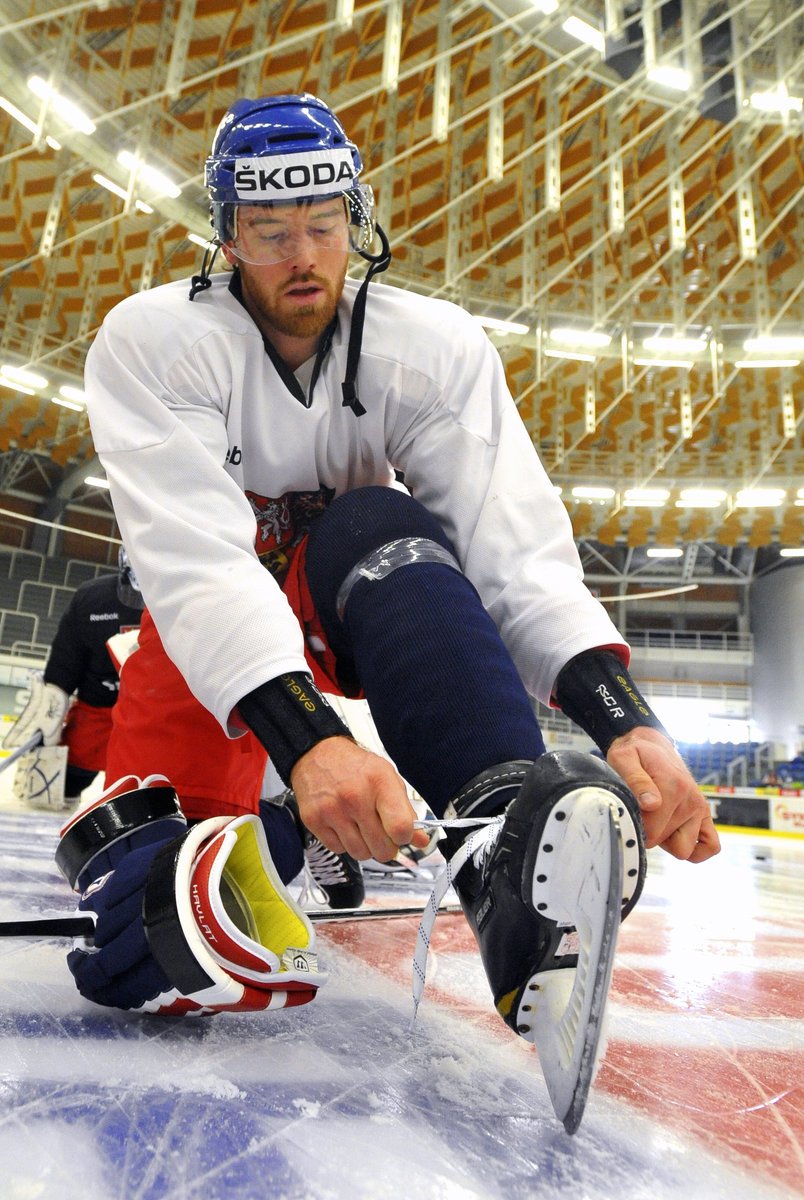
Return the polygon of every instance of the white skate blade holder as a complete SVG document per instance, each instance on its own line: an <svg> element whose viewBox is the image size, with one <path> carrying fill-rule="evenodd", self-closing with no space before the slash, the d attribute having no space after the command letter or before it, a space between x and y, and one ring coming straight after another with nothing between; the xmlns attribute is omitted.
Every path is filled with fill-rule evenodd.
<svg viewBox="0 0 804 1200"><path fill-rule="evenodd" d="M519 1034L536 1046L551 1102L566 1131L571 1134L578 1130L594 1075L621 917L624 877L621 818L627 830L631 817L613 794L603 788L586 786L566 794L553 808L546 824L533 875L533 905L544 916L577 930L578 967L538 972L527 983L516 1015Z"/></svg>

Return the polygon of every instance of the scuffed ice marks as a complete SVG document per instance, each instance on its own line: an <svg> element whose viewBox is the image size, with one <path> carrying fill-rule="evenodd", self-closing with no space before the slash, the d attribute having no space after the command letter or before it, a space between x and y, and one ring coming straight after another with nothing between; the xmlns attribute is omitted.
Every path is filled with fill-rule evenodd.
<svg viewBox="0 0 804 1200"><path fill-rule="evenodd" d="M96 1008L81 1000L65 967L63 943L0 943L0 1200L413 1200L613 1200L791 1200L797 1192L768 1183L769 1171L732 1160L707 1137L692 1136L703 1118L693 1111L689 1130L668 1119L679 1112L690 1061L705 1071L708 1054L756 1052L763 1069L801 1034L799 1021L741 1016L739 1022L716 1004L690 1014L673 990L670 1006L644 980L666 991L672 958L657 949L657 938L678 939L666 914L682 912L683 969L689 973L688 946L699 944L703 923L720 957L734 957L733 898L746 907L746 854L733 861L732 901L707 910L704 901L679 902L674 866L653 876L654 891L624 928L620 989L638 977L638 995L621 990L611 1011L619 1038L609 1058L609 1086L624 1072L642 1086L635 1103L610 1086L597 1087L578 1135L568 1138L553 1117L534 1051L507 1031L493 1011L484 976L469 941L461 941L456 918L436 940L432 983L412 1035L409 1031L410 958L415 938L413 923L352 925L348 938L322 926L321 949L331 979L314 1004L269 1015L230 1015L188 1022L141 1018ZM70 899L40 843L29 856L28 815L15 814L12 827L0 805L0 846L15 838L9 873L0 855L0 909L6 914L69 908ZM794 902L779 906L773 946L799 935ZM791 949L783 974L769 976L774 989L799 978ZM715 1103L712 1076L694 1081L698 1100ZM742 928L741 954L758 953L747 919ZM661 1118L641 1106L649 1089L662 1099ZM789 1096L773 1110L791 1121L794 1105ZM801 885L804 845L795 860ZM48 831L35 813L30 830Z"/></svg>

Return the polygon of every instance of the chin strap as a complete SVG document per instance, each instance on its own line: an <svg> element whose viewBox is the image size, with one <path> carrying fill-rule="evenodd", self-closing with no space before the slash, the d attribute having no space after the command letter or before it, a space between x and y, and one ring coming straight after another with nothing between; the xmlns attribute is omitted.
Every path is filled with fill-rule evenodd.
<svg viewBox="0 0 804 1200"><path fill-rule="evenodd" d="M220 248L218 241L208 243L204 252L200 274L192 277L189 297L190 301L194 300L197 294L211 287L211 281L210 276L215 259Z"/></svg>
<svg viewBox="0 0 804 1200"><path fill-rule="evenodd" d="M354 301L347 355L346 374L342 386L343 400L341 406L351 408L358 418L367 411L359 400L357 389L357 373L362 344L362 339L368 286L374 276L387 269L390 264L392 256L388 239L383 229L378 224L375 229L381 244L381 252L375 255L363 250L359 251L370 265Z"/></svg>
<svg viewBox="0 0 804 1200"><path fill-rule="evenodd" d="M360 286L354 302L347 356L346 373L342 385L343 407L351 408L357 417L362 416L366 411L359 399L356 380L361 348L368 286L374 276L386 270L390 264L392 256L388 239L382 227L377 224L376 232L381 244L381 251L376 255L362 249L360 253L370 264L365 277ZM208 243L204 253L200 274L192 277L189 299L194 300L197 294L211 287L210 273L221 244L217 243Z"/></svg>

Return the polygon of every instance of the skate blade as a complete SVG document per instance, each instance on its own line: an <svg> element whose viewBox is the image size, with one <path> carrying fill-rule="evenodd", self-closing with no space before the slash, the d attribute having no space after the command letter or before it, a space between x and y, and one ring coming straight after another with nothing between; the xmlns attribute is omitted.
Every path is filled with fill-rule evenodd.
<svg viewBox="0 0 804 1200"><path fill-rule="evenodd" d="M558 904L572 911L578 938L578 967L536 973L526 985L516 1018L521 1035L536 1046L552 1105L568 1134L575 1133L580 1124L594 1076L620 923L623 889L623 857L620 828L613 799L591 788L575 802L558 857L550 866L557 877L567 880Z"/></svg>

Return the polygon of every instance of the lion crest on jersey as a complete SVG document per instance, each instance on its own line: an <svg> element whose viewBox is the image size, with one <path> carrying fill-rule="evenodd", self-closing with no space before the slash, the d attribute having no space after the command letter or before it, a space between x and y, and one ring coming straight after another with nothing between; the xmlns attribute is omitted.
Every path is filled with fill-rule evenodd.
<svg viewBox="0 0 804 1200"><path fill-rule="evenodd" d="M322 485L317 491L289 492L278 498L265 497L249 490L245 492L254 513L257 524L256 551L261 561L280 582L285 574L294 550L307 532L313 520L329 505L335 494L335 490Z"/></svg>

